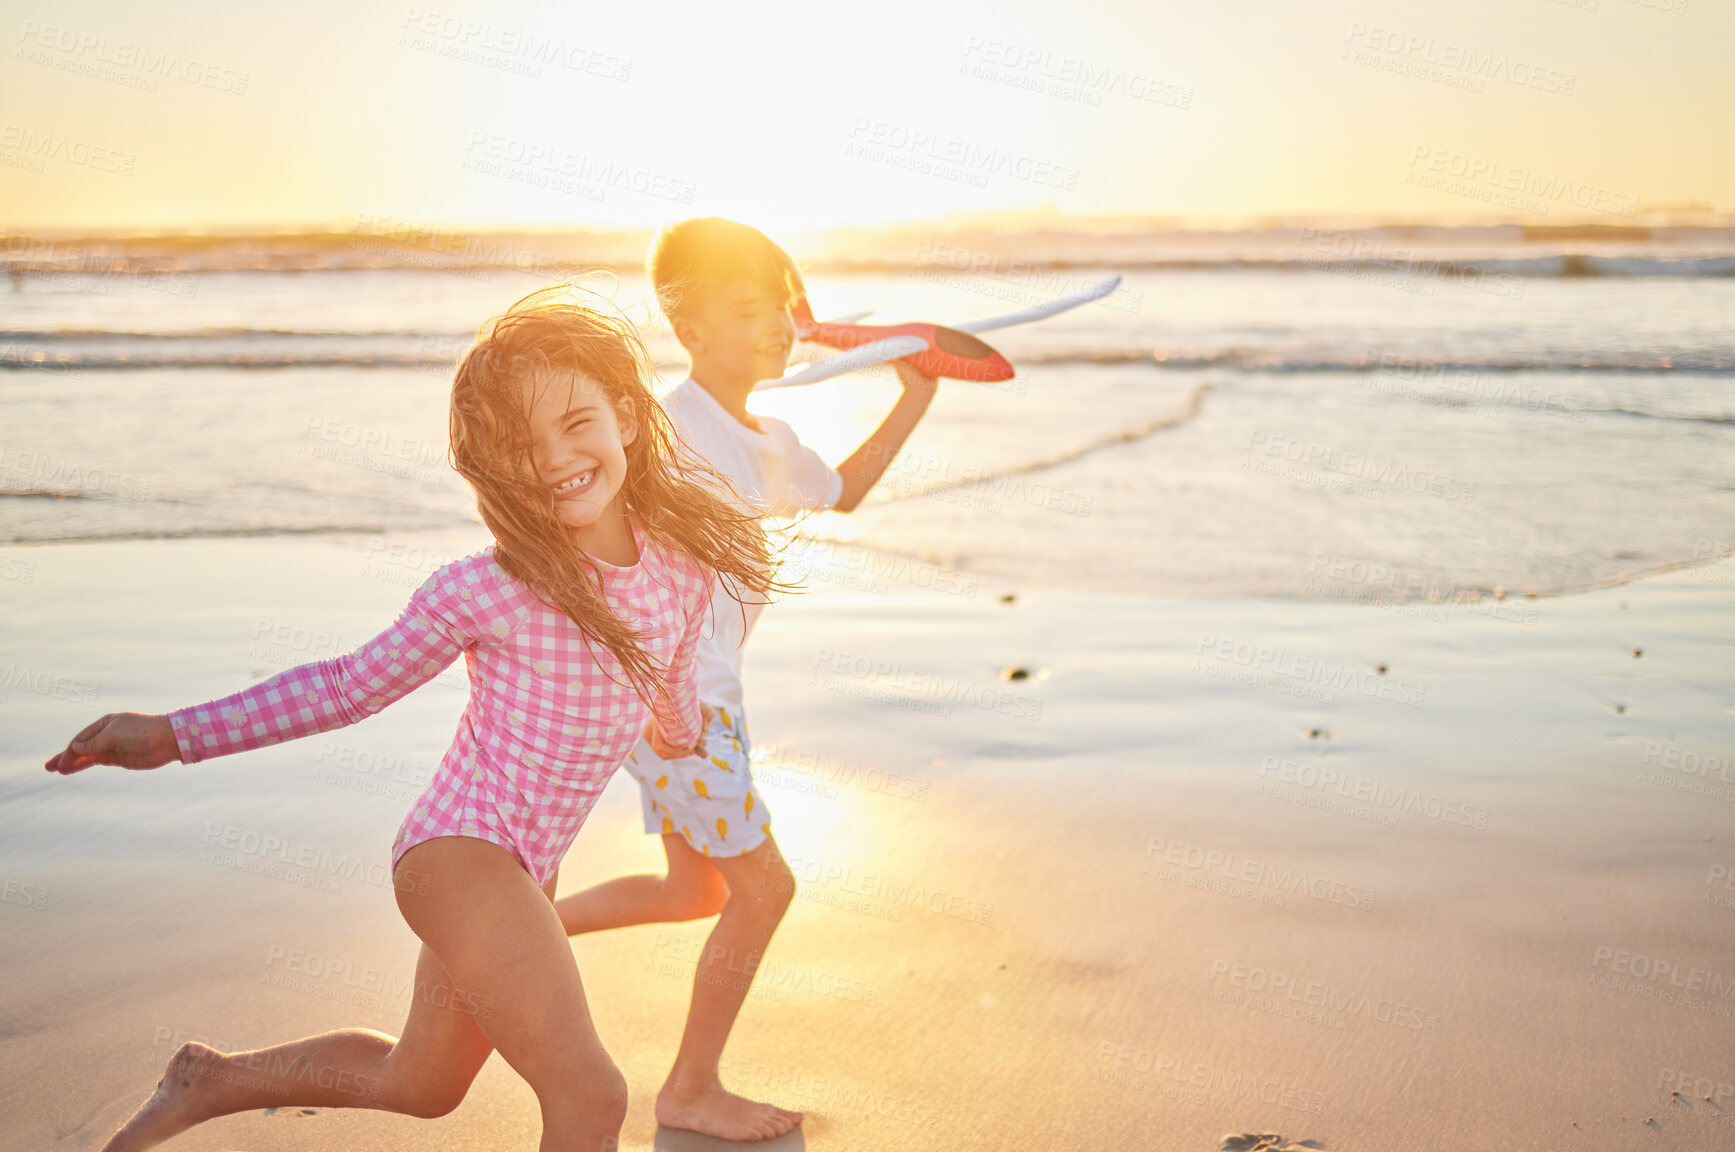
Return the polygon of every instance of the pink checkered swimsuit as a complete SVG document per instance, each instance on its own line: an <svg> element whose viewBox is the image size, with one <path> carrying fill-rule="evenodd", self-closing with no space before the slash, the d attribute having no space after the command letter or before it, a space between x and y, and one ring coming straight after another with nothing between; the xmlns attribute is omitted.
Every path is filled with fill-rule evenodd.
<svg viewBox="0 0 1735 1152"><path fill-rule="evenodd" d="M514 854L540 888L552 877L610 777L626 758L653 710L637 697L615 655L501 569L491 547L433 572L392 627L346 656L294 667L242 692L168 714L185 763L240 752L357 723L434 677L463 653L472 689L453 744L397 834L392 867L410 847L439 836L472 836L498 844ZM619 617L639 629L643 648L669 672L654 711L659 728L673 744L689 744L699 731L694 656L714 581L711 572L689 558L659 547L632 524L641 560L627 569L597 562L607 600Z"/></svg>

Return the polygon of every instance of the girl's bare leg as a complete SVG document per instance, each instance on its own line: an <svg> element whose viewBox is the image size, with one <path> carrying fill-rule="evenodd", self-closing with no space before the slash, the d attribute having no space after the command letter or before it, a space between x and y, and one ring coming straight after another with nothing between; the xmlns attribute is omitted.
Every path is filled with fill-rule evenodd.
<svg viewBox="0 0 1735 1152"><path fill-rule="evenodd" d="M537 1094L543 1125L540 1152L599 1152L616 1148L627 1108L627 1084L596 1034L570 944L550 900L505 849L481 839L447 836L421 843L405 852L402 865L428 877L427 884L397 889L398 904L409 924L442 961L457 986L492 1002L492 1010L473 1017L503 1058Z"/></svg>
<svg viewBox="0 0 1735 1152"><path fill-rule="evenodd" d="M537 917L514 898L536 892L529 878L503 849L471 838L443 838L417 846L414 866L407 852L398 870L400 908L424 942L418 962L412 1005L401 1039L368 1029L343 1029L257 1051L225 1054L193 1042L177 1051L151 1100L105 1145L104 1152L125 1152L152 1147L205 1119L258 1108L297 1106L370 1107L423 1117L441 1116L456 1108L493 1047L488 1028L500 1006L492 993L455 979L427 941L431 930L436 936L490 935L513 925L534 927ZM473 855L492 849L517 875L487 867L456 878L451 876L453 856ZM491 892L490 917L467 915L461 906L465 899L482 899L477 892ZM488 970L487 949L471 945L462 963ZM555 881L551 879L540 897L546 941ZM579 1143L549 1144L549 1104L544 1103L544 1148L602 1146ZM575 986L578 975L562 936L559 940ZM430 845L463 844L456 853L426 851ZM559 969L550 959L545 949L541 967Z"/></svg>

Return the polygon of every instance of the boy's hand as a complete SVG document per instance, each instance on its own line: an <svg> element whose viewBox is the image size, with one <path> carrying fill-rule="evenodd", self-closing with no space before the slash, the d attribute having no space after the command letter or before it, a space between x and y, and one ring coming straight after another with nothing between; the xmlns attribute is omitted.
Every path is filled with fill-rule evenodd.
<svg viewBox="0 0 1735 1152"><path fill-rule="evenodd" d="M902 359L896 359L891 362L897 374L902 388L907 392L913 391L929 394L934 393L937 387L937 378L924 374Z"/></svg>
<svg viewBox="0 0 1735 1152"><path fill-rule="evenodd" d="M654 716L647 724L644 738L659 758L667 760L705 755L707 749L705 739L708 728L715 713L709 705L701 703L701 720L698 737L694 745L687 747L677 746L666 741L656 723Z"/></svg>
<svg viewBox="0 0 1735 1152"><path fill-rule="evenodd" d="M69 775L99 763L136 770L152 769L180 759L180 751L167 716L130 713L104 715L76 735L65 750L45 762L46 771Z"/></svg>

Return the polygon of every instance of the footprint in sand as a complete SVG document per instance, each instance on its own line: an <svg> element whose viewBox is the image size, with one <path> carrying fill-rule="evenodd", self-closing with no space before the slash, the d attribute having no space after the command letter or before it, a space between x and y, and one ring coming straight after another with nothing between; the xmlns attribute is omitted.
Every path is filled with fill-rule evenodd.
<svg viewBox="0 0 1735 1152"><path fill-rule="evenodd" d="M1293 1152L1298 1149L1324 1149L1324 1142L1312 1139L1306 1139L1290 1143L1281 1134L1273 1133L1230 1133L1222 1138L1221 1152Z"/></svg>

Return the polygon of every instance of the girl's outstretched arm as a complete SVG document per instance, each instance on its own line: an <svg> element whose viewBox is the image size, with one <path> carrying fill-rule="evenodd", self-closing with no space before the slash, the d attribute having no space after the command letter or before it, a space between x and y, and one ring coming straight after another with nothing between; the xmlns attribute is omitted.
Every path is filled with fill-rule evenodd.
<svg viewBox="0 0 1735 1152"><path fill-rule="evenodd" d="M294 667L233 695L157 717L123 713L105 716L75 737L68 749L47 762L48 770L68 774L99 763L149 769L178 758L185 763L240 752L354 724L435 677L486 631L488 639L505 638L522 619L521 595L491 575L492 563L474 563L474 558L441 568L421 586L394 625L345 656Z"/></svg>

